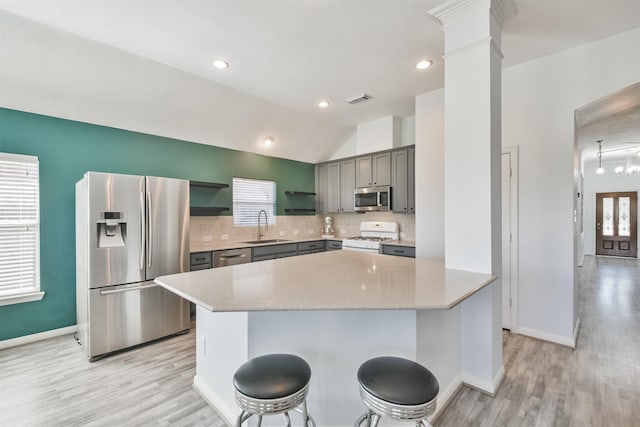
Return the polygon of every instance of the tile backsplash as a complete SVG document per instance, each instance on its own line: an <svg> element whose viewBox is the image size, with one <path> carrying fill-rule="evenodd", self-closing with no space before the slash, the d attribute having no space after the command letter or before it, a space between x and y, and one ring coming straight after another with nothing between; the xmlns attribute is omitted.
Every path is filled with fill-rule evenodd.
<svg viewBox="0 0 640 427"><path fill-rule="evenodd" d="M190 218L190 236L192 245L230 241L243 241L256 239L257 227L243 227L233 226L233 216L199 216ZM415 240L415 215L397 214L385 212L369 212L365 214L348 213L327 215L332 217L336 237L342 239L360 234L359 226L361 221L394 221L399 223L401 239L406 240ZM270 225L268 230L263 233L263 239L282 238L322 237L325 215L305 216L295 215L297 216L277 216L275 225Z"/></svg>
<svg viewBox="0 0 640 427"><path fill-rule="evenodd" d="M345 238L360 235L360 223L363 221L382 221L397 222L399 226L401 240L415 240L415 215L405 214L399 214L387 212L368 212L363 214L349 213L328 215L333 219L333 227L336 233L336 237ZM323 224L325 215L320 216Z"/></svg>

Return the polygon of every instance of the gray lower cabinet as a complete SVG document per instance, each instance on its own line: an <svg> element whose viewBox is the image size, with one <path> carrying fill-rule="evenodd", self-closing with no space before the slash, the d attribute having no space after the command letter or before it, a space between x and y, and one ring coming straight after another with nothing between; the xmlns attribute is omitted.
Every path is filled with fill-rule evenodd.
<svg viewBox="0 0 640 427"><path fill-rule="evenodd" d="M382 254L398 256L409 257L415 258L415 249L414 247L394 245L389 245L383 244L381 251Z"/></svg>
<svg viewBox="0 0 640 427"><path fill-rule="evenodd" d="M196 252L190 254L190 271L202 270L211 268L212 264L211 263L211 251L205 252Z"/></svg>
<svg viewBox="0 0 640 427"><path fill-rule="evenodd" d="M283 244L262 246L252 247L252 262L295 256L298 254L297 247L297 243L289 243Z"/></svg>
<svg viewBox="0 0 640 427"><path fill-rule="evenodd" d="M325 244L326 251L339 250L343 249L342 248L342 241L340 240L327 240L326 239Z"/></svg>
<svg viewBox="0 0 640 427"><path fill-rule="evenodd" d="M321 240L319 241L315 241L298 243L298 255L303 255L315 253L324 252L325 250L325 242Z"/></svg>

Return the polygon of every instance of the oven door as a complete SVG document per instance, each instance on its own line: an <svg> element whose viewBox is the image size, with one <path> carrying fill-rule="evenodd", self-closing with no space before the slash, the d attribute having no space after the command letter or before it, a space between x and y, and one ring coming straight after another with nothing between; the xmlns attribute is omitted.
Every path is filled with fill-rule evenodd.
<svg viewBox="0 0 640 427"><path fill-rule="evenodd" d="M363 252L370 253L374 254L379 253L379 248L368 248L364 247L346 246L343 245L342 250L353 251Z"/></svg>

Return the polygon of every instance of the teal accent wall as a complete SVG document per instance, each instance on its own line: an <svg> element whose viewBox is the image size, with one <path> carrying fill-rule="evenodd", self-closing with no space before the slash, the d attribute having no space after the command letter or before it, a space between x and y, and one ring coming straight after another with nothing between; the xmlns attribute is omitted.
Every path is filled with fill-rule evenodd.
<svg viewBox="0 0 640 427"><path fill-rule="evenodd" d="M45 292L43 300L0 307L0 340L8 339L75 325L75 184L88 171L93 171L178 178L231 184L233 176L276 181L277 188L277 210L279 215L284 215L284 210L299 203L284 194L285 190L314 191L314 165L312 164L205 145L140 133L0 108L0 152L39 156L40 174L40 256L41 290ZM193 194L195 204L224 205L231 206L231 188L209 193Z"/></svg>

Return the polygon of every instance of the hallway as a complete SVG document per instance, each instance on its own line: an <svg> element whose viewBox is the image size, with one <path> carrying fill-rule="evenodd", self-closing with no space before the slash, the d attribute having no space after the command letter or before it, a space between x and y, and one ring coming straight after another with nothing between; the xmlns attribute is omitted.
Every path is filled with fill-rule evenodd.
<svg viewBox="0 0 640 427"><path fill-rule="evenodd" d="M567 348L522 336L505 333L504 350L505 380L495 399L464 386L435 423L435 427L482 426L559 426L628 427L637 426L640 419L640 321L640 261L636 259L623 259L586 256L583 267L578 270L578 312L582 324L576 351Z"/></svg>

